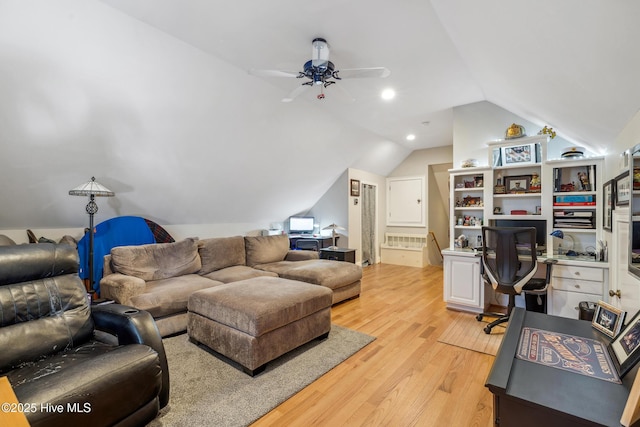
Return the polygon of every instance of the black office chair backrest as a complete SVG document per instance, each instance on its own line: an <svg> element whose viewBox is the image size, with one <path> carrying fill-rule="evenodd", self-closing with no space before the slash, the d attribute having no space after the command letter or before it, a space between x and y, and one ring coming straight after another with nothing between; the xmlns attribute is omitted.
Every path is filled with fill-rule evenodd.
<svg viewBox="0 0 640 427"><path fill-rule="evenodd" d="M531 278L537 270L536 245L536 229L532 227L482 227L483 247L482 257L484 272L487 281L491 283L495 290L499 287L513 287L516 293L520 293L522 288Z"/></svg>
<svg viewBox="0 0 640 427"><path fill-rule="evenodd" d="M319 251L320 248L319 241L315 239L298 239L296 242L296 249L304 250L308 250Z"/></svg>

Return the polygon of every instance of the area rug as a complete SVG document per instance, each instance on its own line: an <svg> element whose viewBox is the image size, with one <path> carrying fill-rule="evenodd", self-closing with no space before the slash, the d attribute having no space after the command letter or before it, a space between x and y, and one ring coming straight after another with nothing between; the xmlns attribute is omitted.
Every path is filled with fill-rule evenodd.
<svg viewBox="0 0 640 427"><path fill-rule="evenodd" d="M371 336L333 324L329 337L322 341L314 340L267 364L264 372L252 378L206 347L189 342L186 334L163 339L169 365L170 381L170 402L148 427L197 426L247 426L342 362L375 339Z"/></svg>
<svg viewBox="0 0 640 427"><path fill-rule="evenodd" d="M486 334L483 330L487 323L496 318L486 318L481 321L477 321L475 314L465 313L459 312L452 322L437 340L439 342L495 356L498 350L505 332L505 324L499 325L493 328L491 334Z"/></svg>

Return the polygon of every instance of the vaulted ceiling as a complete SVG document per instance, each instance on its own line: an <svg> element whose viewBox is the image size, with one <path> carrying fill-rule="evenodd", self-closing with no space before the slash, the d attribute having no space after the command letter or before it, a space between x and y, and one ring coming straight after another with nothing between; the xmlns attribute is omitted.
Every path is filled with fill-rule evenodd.
<svg viewBox="0 0 640 427"><path fill-rule="evenodd" d="M290 0L221 2L208 0L0 0L0 178L2 182L0 228L76 226L84 224L83 201L67 195L68 190L93 176L116 192L116 197L99 201L102 217L137 213L166 224L276 221L309 208L349 166L382 175L390 173L412 150L452 144L453 107L479 101L490 101L534 123L552 126L565 138L603 153L640 106L639 2L580 0L499 1L445 0L370 0L307 2ZM315 87L288 104L280 102L301 80L250 76L250 68L299 71L310 56L312 38L325 37L331 46L331 59L338 69L384 66L392 73L385 79L345 79L325 90L326 98L318 101ZM393 101L380 100L380 92L389 86L398 93ZM410 133L417 135L414 141L404 139Z"/></svg>

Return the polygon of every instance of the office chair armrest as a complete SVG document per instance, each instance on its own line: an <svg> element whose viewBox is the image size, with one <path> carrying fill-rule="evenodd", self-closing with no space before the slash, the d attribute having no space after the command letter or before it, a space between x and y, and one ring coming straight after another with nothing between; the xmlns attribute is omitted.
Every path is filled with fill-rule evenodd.
<svg viewBox="0 0 640 427"><path fill-rule="evenodd" d="M545 278L547 286L550 282L551 278L551 273L552 267L553 265L558 263L558 259L545 259L544 264L546 264L546 274Z"/></svg>

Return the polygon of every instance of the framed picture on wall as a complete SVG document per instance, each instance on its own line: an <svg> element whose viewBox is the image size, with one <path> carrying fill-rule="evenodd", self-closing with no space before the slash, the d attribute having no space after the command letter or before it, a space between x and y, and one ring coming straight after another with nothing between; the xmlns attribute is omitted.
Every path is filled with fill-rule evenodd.
<svg viewBox="0 0 640 427"><path fill-rule="evenodd" d="M360 182L359 180L351 179L350 182L350 195L354 197L359 197L360 195Z"/></svg>
<svg viewBox="0 0 640 427"><path fill-rule="evenodd" d="M603 228L608 231L612 231L612 211L614 207L614 201L615 197L614 190L614 180L610 180L603 185Z"/></svg>
<svg viewBox="0 0 640 427"><path fill-rule="evenodd" d="M629 171L628 170L623 173L619 175L615 178L615 206L624 206L628 205L630 201L631 191L631 183Z"/></svg>

